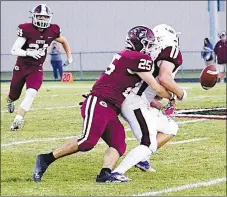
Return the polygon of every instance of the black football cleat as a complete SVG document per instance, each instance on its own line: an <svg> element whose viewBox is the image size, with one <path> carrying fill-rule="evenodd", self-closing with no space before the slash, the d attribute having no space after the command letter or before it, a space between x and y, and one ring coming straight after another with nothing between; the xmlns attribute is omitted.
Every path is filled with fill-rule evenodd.
<svg viewBox="0 0 227 197"><path fill-rule="evenodd" d="M103 176L98 175L96 179L96 182L101 183L123 183L128 182L132 179L130 179L124 175L116 172L114 173L110 173L106 172Z"/></svg>
<svg viewBox="0 0 227 197"><path fill-rule="evenodd" d="M46 162L45 161L43 156L45 155L41 154L37 156L36 159L35 167L33 171L33 180L36 182L40 182L42 178L43 175L50 164L49 164Z"/></svg>
<svg viewBox="0 0 227 197"><path fill-rule="evenodd" d="M103 175L99 175L101 174L97 175L96 180L97 183L103 183L108 181L109 183L108 179L109 180L111 176L111 173L107 172L106 171Z"/></svg>

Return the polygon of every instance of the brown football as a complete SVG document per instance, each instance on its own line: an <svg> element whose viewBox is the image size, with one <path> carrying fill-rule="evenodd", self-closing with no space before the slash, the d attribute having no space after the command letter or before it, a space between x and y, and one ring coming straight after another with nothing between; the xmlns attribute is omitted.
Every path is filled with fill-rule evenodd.
<svg viewBox="0 0 227 197"><path fill-rule="evenodd" d="M218 78L218 72L215 66L213 65L209 65L205 67L202 71L200 77L200 83L203 89L207 90L215 86L216 83Z"/></svg>

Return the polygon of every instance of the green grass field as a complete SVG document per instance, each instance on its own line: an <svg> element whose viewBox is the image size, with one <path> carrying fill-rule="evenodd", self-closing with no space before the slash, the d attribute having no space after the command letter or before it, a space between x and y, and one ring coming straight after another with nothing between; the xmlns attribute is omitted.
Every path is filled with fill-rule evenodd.
<svg viewBox="0 0 227 197"><path fill-rule="evenodd" d="M102 162L102 157L107 146L102 143L97 145L92 151L85 153L79 153L59 160L52 164L44 175L42 182L38 183L33 182L31 177L36 155L45 152L49 152L65 142L67 137L81 135L82 120L80 116L80 111L78 103L82 100L81 94L88 92L94 82L75 82L72 84L63 84L59 82L53 83L44 83L33 104L32 109L26 116L24 128L16 133L9 130L10 125L16 115L7 113L5 100L9 87L9 83L1 83L1 196L105 196L140 195L199 196L226 196L226 121L222 120L207 120L189 123L190 119L174 118L179 124L180 129L178 134L171 142L160 149L151 158L151 164L156 169L157 173L148 173L142 172L135 168L130 169L126 175L133 180L125 184L96 184L95 179L101 168ZM226 107L226 88L225 84L218 84L213 88L207 91L203 90L198 83L182 83L181 86L187 88L188 94L188 100L177 105L178 109L182 109L220 107ZM138 144L136 140L127 140L127 152ZM127 138L133 138L131 131L127 131ZM18 108L24 94L24 90L21 99L15 103ZM122 121L126 129L130 127L122 119ZM193 141L186 143L188 140ZM180 140L182 143L177 144Z"/></svg>

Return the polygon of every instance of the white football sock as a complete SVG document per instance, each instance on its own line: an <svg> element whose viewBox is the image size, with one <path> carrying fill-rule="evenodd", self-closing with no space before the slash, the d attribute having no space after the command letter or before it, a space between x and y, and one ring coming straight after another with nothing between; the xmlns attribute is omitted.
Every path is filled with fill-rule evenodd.
<svg viewBox="0 0 227 197"><path fill-rule="evenodd" d="M16 115L15 119L13 120L17 120L21 121L23 118L24 117L20 115Z"/></svg>
<svg viewBox="0 0 227 197"><path fill-rule="evenodd" d="M147 146L143 145L140 145L130 151L126 156L115 170L112 171L114 172L118 172L123 174L139 162L146 158L152 154L152 151Z"/></svg>
<svg viewBox="0 0 227 197"><path fill-rule="evenodd" d="M20 106L20 107L26 111L29 111L33 102L34 99L37 93L37 90L33 89L34 88L30 88L26 90L26 94L25 97L22 102Z"/></svg>

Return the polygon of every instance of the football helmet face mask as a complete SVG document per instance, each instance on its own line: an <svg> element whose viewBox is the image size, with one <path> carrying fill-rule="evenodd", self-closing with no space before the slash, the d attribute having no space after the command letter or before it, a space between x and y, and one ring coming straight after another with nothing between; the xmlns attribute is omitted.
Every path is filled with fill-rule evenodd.
<svg viewBox="0 0 227 197"><path fill-rule="evenodd" d="M151 57L155 59L162 50L163 49L169 46L175 47L179 49L180 48L179 43L179 34L181 34L180 32L176 32L173 28L165 24L161 24L156 26L151 30L154 32L155 37L155 41L153 46L151 50Z"/></svg>
<svg viewBox="0 0 227 197"><path fill-rule="evenodd" d="M152 47L155 40L154 34L150 28L143 26L137 26L128 31L126 38L126 48L131 50L141 52L146 54L150 54L151 47Z"/></svg>
<svg viewBox="0 0 227 197"><path fill-rule="evenodd" d="M48 28L50 26L52 18L52 14L50 8L45 4L41 4L37 6L31 11L32 15L32 21L33 25L39 28Z"/></svg>

